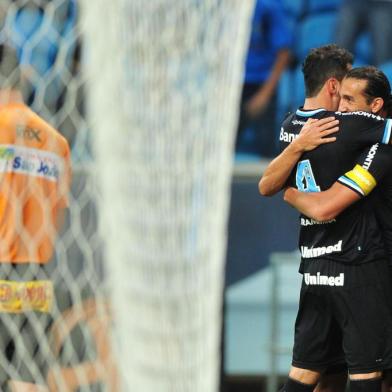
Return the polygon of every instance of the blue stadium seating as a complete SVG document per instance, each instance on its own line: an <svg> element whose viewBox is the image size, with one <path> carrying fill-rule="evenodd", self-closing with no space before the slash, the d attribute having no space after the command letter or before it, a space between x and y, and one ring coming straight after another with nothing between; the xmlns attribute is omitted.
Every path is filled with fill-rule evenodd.
<svg viewBox="0 0 392 392"><path fill-rule="evenodd" d="M333 42L337 16L337 12L327 12L323 13L320 13L308 15L301 23L298 29L298 34L294 51L299 61L302 61L308 53L310 49Z"/></svg>
<svg viewBox="0 0 392 392"><path fill-rule="evenodd" d="M283 0L283 4L285 9L290 17L292 16L293 17L297 19L303 14L306 0Z"/></svg>
<svg viewBox="0 0 392 392"><path fill-rule="evenodd" d="M293 110L302 105L305 97L305 92L303 78L300 64L294 70L290 70L285 72L282 76L279 83L278 90L277 120L278 123L281 123L286 113Z"/></svg>
<svg viewBox="0 0 392 392"><path fill-rule="evenodd" d="M337 11L339 8L342 2L342 0L306 0L305 3L306 12L309 13L313 13L331 11Z"/></svg>
<svg viewBox="0 0 392 392"><path fill-rule="evenodd" d="M291 105L292 99L292 79L293 81L292 71L288 70L283 73L279 81L277 93L277 108L276 119L278 124L281 122L285 114L289 109Z"/></svg>
<svg viewBox="0 0 392 392"><path fill-rule="evenodd" d="M301 66L302 62L312 48L335 42L335 34L336 26L339 10L342 0L282 0L288 16L290 25L294 35L294 40L292 49L294 57L294 68L289 69L284 72L280 79L277 92L278 96L276 119L279 124L287 112L294 110L303 103L305 95ZM369 33L363 33L359 38L354 49L355 59L354 66L360 66L371 64L372 60L371 55L372 51ZM392 62L383 66L392 83Z"/></svg>
<svg viewBox="0 0 392 392"><path fill-rule="evenodd" d="M389 61L380 65L379 68L385 73L389 80L392 85L392 60L390 61Z"/></svg>
<svg viewBox="0 0 392 392"><path fill-rule="evenodd" d="M298 65L293 72L293 82L292 101L292 105L290 109L290 110L294 110L296 109L303 104L305 97L305 88L302 71L301 69L301 65Z"/></svg>
<svg viewBox="0 0 392 392"><path fill-rule="evenodd" d="M288 27L292 34L295 36L297 31L299 21L303 15L304 11L305 0L283 0L283 5L286 12Z"/></svg>
<svg viewBox="0 0 392 392"><path fill-rule="evenodd" d="M355 66L366 65L371 64L372 60L372 53L371 42L369 33L362 33L358 39L355 46L354 50L355 58Z"/></svg>

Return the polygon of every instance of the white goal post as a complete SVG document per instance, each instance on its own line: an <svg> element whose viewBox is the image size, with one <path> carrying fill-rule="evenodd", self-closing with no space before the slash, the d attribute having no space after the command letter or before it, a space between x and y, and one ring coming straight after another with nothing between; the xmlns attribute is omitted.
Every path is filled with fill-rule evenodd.
<svg viewBox="0 0 392 392"><path fill-rule="evenodd" d="M114 0L108 8L105 1L86 2L84 12L87 53L86 69L89 76L90 117L93 121L97 172L102 192L101 210L113 300L115 327L127 390L160 391L216 391L218 382L221 306L226 245L226 229L235 133L244 59L246 51L253 2L232 0L178 1L169 0L141 1Z"/></svg>

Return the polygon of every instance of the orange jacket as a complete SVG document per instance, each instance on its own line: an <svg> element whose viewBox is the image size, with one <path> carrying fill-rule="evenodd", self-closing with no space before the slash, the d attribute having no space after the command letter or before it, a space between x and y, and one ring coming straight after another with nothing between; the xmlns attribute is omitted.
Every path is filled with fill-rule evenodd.
<svg viewBox="0 0 392 392"><path fill-rule="evenodd" d="M65 138L24 104L9 104L0 108L0 262L8 262L19 263L30 262L45 263L49 261L52 255L57 231L56 224L57 216L61 209L67 207L71 173L70 164L70 152L68 144Z"/></svg>

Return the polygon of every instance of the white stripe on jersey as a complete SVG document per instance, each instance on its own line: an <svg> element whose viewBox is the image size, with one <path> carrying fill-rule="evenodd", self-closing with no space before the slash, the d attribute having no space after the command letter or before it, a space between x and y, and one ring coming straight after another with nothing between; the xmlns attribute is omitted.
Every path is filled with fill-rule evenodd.
<svg viewBox="0 0 392 392"><path fill-rule="evenodd" d="M391 136L392 119L388 119L386 122L384 133L382 141L382 143L387 144L389 144Z"/></svg>
<svg viewBox="0 0 392 392"><path fill-rule="evenodd" d="M355 190L363 196L365 196L364 192L363 191L355 182L348 178L344 176L340 176L338 180L341 184L342 183L350 188Z"/></svg>

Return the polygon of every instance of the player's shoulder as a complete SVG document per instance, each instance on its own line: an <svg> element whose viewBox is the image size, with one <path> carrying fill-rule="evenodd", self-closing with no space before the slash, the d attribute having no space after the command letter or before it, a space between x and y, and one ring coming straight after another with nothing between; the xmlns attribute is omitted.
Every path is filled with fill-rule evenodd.
<svg viewBox="0 0 392 392"><path fill-rule="evenodd" d="M59 151L61 155L65 156L69 155L69 145L67 139L55 128L43 118L36 113L30 109L32 124L35 127L41 132L46 135L45 139L53 149Z"/></svg>
<svg viewBox="0 0 392 392"><path fill-rule="evenodd" d="M30 109L31 118L32 124L33 125L42 131L45 132L52 134L53 138L55 138L61 140L63 137L57 129L53 127L53 126L37 113Z"/></svg>
<svg viewBox="0 0 392 392"><path fill-rule="evenodd" d="M340 124L346 124L344 123L352 124L352 123L368 125L370 126L374 125L383 124L386 120L381 116L363 111L357 111L353 112L335 112L334 116L340 121Z"/></svg>
<svg viewBox="0 0 392 392"><path fill-rule="evenodd" d="M30 113L30 110L26 105L22 104L4 104L0 109L0 120L2 124L3 124L7 123L11 125L13 124L18 120L23 119L28 117Z"/></svg>
<svg viewBox="0 0 392 392"><path fill-rule="evenodd" d="M295 112L290 111L285 114L285 115L282 122L282 126L284 127L291 123L294 120L295 116Z"/></svg>

